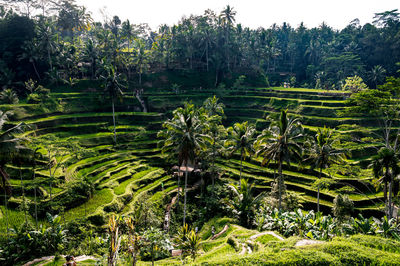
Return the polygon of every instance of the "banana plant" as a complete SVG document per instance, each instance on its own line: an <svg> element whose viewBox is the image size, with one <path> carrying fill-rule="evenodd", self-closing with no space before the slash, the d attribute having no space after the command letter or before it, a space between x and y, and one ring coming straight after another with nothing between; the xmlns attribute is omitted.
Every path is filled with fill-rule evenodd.
<svg viewBox="0 0 400 266"><path fill-rule="evenodd" d="M357 216L359 217L354 219L353 227L356 232L358 233L367 234L371 235L374 234L373 220L372 216L371 218L364 218L361 213Z"/></svg>
<svg viewBox="0 0 400 266"><path fill-rule="evenodd" d="M385 237L393 237L399 239L400 229L400 228L399 224L397 224L395 219L394 218L390 219L387 218L387 216L385 216L380 219L382 220L375 219L376 229L376 233L379 234L383 235Z"/></svg>

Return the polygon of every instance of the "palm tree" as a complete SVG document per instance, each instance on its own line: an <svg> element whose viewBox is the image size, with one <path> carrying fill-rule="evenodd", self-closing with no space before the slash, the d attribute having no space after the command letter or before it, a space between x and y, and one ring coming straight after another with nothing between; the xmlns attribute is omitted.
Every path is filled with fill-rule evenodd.
<svg viewBox="0 0 400 266"><path fill-rule="evenodd" d="M131 51L130 45L132 40L136 35L134 27L130 22L128 19L122 23L122 33L123 37L127 39L127 56L128 62L127 66L128 74L128 81L130 80L131 76L131 65L129 64L131 57L132 52Z"/></svg>
<svg viewBox="0 0 400 266"><path fill-rule="evenodd" d="M400 170L398 165L399 159L398 155L395 150L389 147L383 147L379 150L377 155L373 156L371 165L370 165L373 169L374 176L380 180L384 185L384 191L383 189L385 203L387 207L387 215L390 220L392 213L391 209L392 207L392 193L393 189L394 177L400 173ZM389 185L389 198L388 195L388 183Z"/></svg>
<svg viewBox="0 0 400 266"><path fill-rule="evenodd" d="M8 89L4 89L4 90L0 92L0 102L4 103L5 104L18 104L19 101L18 96L15 91L9 88Z"/></svg>
<svg viewBox="0 0 400 266"><path fill-rule="evenodd" d="M236 13L230 5L227 5L223 11L222 11L220 15L222 19L224 25L227 25L229 28L235 21L235 17Z"/></svg>
<svg viewBox="0 0 400 266"><path fill-rule="evenodd" d="M112 106L113 117L114 135L114 141L115 145L117 143L116 138L116 131L115 110L115 101L117 98L122 100L123 93L121 88L125 87L120 83L123 81L121 74L118 74L113 66L105 64L104 67L105 73L106 74L101 76L101 80L102 79L104 83L103 84L105 94L109 96L111 100Z"/></svg>
<svg viewBox="0 0 400 266"><path fill-rule="evenodd" d="M319 170L318 178L320 181L322 173L322 169L329 167L329 165L342 162L345 158L345 154L343 150L336 149L335 147L339 140L333 137L333 131L329 128L324 127L323 129L319 128L317 133L310 144L309 155L308 161L311 161L311 168L318 168ZM320 183L318 183L317 202L317 212L320 212L320 203L319 205L320 197Z"/></svg>
<svg viewBox="0 0 400 266"><path fill-rule="evenodd" d="M201 121L198 117L198 114L194 105L190 103L185 103L184 108L181 107L173 111L173 118L163 123L163 127L165 130L159 132L157 136L164 139L162 142L163 145L162 150L163 153L167 152L177 156L178 158L179 170L183 164L185 168L184 204L184 209L183 224L185 224L186 214L186 209L188 166L190 162L194 163L196 158L196 153L206 147L206 141L209 141L209 137L202 133L202 125ZM180 176L178 173L178 196L179 194L179 180Z"/></svg>
<svg viewBox="0 0 400 266"><path fill-rule="evenodd" d="M235 151L240 151L240 179L239 183L241 183L242 171L242 163L245 158L253 153L253 148L255 129L254 125L250 124L249 125L247 121L242 123L236 123L231 127L228 128L228 140L225 142L232 155Z"/></svg>
<svg viewBox="0 0 400 266"><path fill-rule="evenodd" d="M41 51L46 51L47 53L47 58L50 69L49 73L53 71L53 65L51 56L57 48L57 43L55 42L54 23L49 20L45 20L38 23L37 22L38 30L37 28L38 34L37 32L38 40L38 46Z"/></svg>
<svg viewBox="0 0 400 266"><path fill-rule="evenodd" d="M228 70L229 70L230 56L229 50L230 48L230 36L231 26L234 24L235 20L236 11L232 10L234 9L228 5L227 5L225 9L222 11L220 15L222 24L224 26L226 42L225 43Z"/></svg>
<svg viewBox="0 0 400 266"><path fill-rule="evenodd" d="M136 66L136 70L139 76L139 85L141 88L142 82L142 75L147 67L148 56L148 52L146 49L145 42L141 39L136 39L134 44L135 46L134 63Z"/></svg>
<svg viewBox="0 0 400 266"><path fill-rule="evenodd" d="M25 128L25 123L20 123L6 130L2 130L4 125L8 120L8 115L12 114L9 112L4 112L0 111L0 175L0 184L4 191L5 209L5 217L7 225L7 233L8 235L7 199L7 195L11 195L11 185L9 181L9 177L5 169L5 165L10 162L18 158L22 151L26 151L26 147L24 145L25 139L21 137L17 136L17 134L22 133Z"/></svg>
<svg viewBox="0 0 400 266"><path fill-rule="evenodd" d="M228 201L228 206L237 214L239 218L240 224L246 227L250 225L250 221L251 219L252 213L257 206L260 202L264 195L264 193L260 193L258 196L254 197L253 194L253 184L250 184L247 179L242 179L238 185L234 184L227 185L231 192L235 195L232 201Z"/></svg>
<svg viewBox="0 0 400 266"><path fill-rule="evenodd" d="M214 96L208 98L204 101L203 106L200 111L201 114L206 114L203 118L204 128L204 133L208 133L210 137L211 142L211 146L207 151L207 158L211 158L211 174L213 190L214 192L215 176L215 159L224 151L224 147L223 142L225 139L227 133L225 127L221 123L224 116L224 104L218 102L218 98L214 95Z"/></svg>
<svg viewBox="0 0 400 266"><path fill-rule="evenodd" d="M257 138L255 144L257 152L256 155L264 157L262 165L268 164L272 161L278 162L278 178L279 200L279 209L281 209L282 203L282 198L284 183L282 172L282 165L284 161L290 166L290 161L294 158L299 158L302 150L299 142L303 136L303 132L299 118L289 118L287 114L287 110L282 110L278 121L273 121L268 129L264 129L262 133Z"/></svg>
<svg viewBox="0 0 400 266"><path fill-rule="evenodd" d="M374 88L378 87L377 86L384 78L386 71L382 66L378 65L376 65L371 69L370 76L370 81L374 84Z"/></svg>
<svg viewBox="0 0 400 266"><path fill-rule="evenodd" d="M96 74L96 65L98 57L99 52L94 41L92 39L88 39L82 51L82 59L86 61L90 62L91 70L91 79L94 79Z"/></svg>
<svg viewBox="0 0 400 266"><path fill-rule="evenodd" d="M31 63L37 78L40 82L41 78L39 73L35 62L39 60L38 50L37 45L37 43L33 41L28 41L30 42L25 42L24 46L22 48L24 52L20 55L18 59L22 61L23 60L27 60Z"/></svg>

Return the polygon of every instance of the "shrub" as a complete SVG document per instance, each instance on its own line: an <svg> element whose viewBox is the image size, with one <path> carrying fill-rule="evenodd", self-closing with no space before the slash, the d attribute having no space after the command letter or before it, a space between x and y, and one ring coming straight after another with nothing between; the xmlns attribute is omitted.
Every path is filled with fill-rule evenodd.
<svg viewBox="0 0 400 266"><path fill-rule="evenodd" d="M340 221L343 221L349 218L354 209L354 205L353 201L349 199L347 195L343 195L339 194L335 198L333 202L334 204L333 209L333 213L336 218Z"/></svg>
<svg viewBox="0 0 400 266"><path fill-rule="evenodd" d="M362 78L356 75L355 76L346 78L345 83L342 87L343 90L347 90L352 92L353 93L354 93L368 89L367 85L364 83Z"/></svg>
<svg viewBox="0 0 400 266"><path fill-rule="evenodd" d="M47 214L49 226L43 225L37 230L33 228L30 224L24 224L19 228L15 228L11 230L11 234L1 243L1 255L2 265L15 265L27 260L45 255L50 255L58 253L64 249L65 240L65 231L62 223L61 222L61 217Z"/></svg>
<svg viewBox="0 0 400 266"><path fill-rule="evenodd" d="M237 253L240 249L240 244L239 242L235 237L231 236L229 238L228 236L227 243L228 244L235 249L235 250Z"/></svg>
<svg viewBox="0 0 400 266"><path fill-rule="evenodd" d="M235 81L232 87L235 89L243 89L244 87L244 82L246 78L246 76L244 75L240 75Z"/></svg>

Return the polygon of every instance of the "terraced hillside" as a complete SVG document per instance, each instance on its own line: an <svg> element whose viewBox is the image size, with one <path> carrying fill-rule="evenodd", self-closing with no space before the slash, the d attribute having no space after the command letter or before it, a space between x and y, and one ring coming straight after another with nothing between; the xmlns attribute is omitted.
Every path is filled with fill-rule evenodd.
<svg viewBox="0 0 400 266"><path fill-rule="evenodd" d="M53 93L63 107L61 111L45 113L37 110L37 105L21 104L17 106L1 106L5 109L11 109L20 117L10 125L22 121L30 126L25 135L41 141L42 145L40 159L34 174L32 167L27 165L8 165L7 170L10 175L13 193L8 205L8 212L13 224L20 224L24 219L24 213L19 207L23 200L23 194L27 201L34 203L34 186L39 187L40 212L51 210L50 201L58 200L65 203L65 207L62 211L65 220L88 216L93 223L102 223L106 213L115 212L125 214L131 212L134 202L146 193L152 196L152 200L161 204L164 196L176 192L177 180L173 179L157 145L156 132L161 129L162 122L169 116L171 111L187 100L199 105L208 97L216 94L225 105L225 126L240 121L249 121L256 124L256 129L260 131L268 126L267 116L276 113L282 108L288 108L293 116L300 116L306 132L313 134L320 127L326 126L337 129L346 137L360 139L372 136L367 131L379 130L375 120L368 118L339 117L338 112L345 108L344 102L347 93L332 93L315 90L275 88L271 89L221 90L187 90L178 94L155 89L148 89L143 96L149 112L143 113L137 99L127 92L123 102L117 105L116 119L117 145L113 143L112 113L110 103L101 99L102 92L95 90L80 90L79 86L71 92L62 91ZM328 190L323 190L321 194L321 209L327 212L331 210L333 198L342 190L351 186L354 191L349 197L355 202L357 210L367 214L379 215L378 210L383 206L381 193L376 193L374 188L367 181L372 177L369 172L361 169L361 174L357 176L349 176L336 172L323 172L324 177L330 177L335 181ZM305 167L294 164L289 167L285 167L283 172L288 190L301 194L304 199L306 208L315 208L317 189L313 187L317 174ZM274 165L261 167L259 158L252 158L243 163L243 175L256 184L259 191L270 189L270 184L274 176ZM367 143L360 142L359 145L349 145L349 164L365 166L362 162L374 152L374 138ZM88 195L88 199L68 201L71 190L70 183L77 177L85 178L94 184L94 192ZM219 160L218 164L224 173L222 178L226 180L238 180L240 164L238 156ZM52 157L52 145L76 143L79 149L69 148L65 154L56 154ZM5 227L4 215L6 208L2 205L1 228ZM49 170L48 158L59 163ZM32 203L29 212L32 214Z"/></svg>

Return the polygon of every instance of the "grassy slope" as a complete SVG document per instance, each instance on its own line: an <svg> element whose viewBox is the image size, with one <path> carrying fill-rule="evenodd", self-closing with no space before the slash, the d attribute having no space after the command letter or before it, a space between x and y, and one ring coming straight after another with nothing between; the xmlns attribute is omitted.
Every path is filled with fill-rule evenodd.
<svg viewBox="0 0 400 266"><path fill-rule="evenodd" d="M250 230L231 223L232 220L225 218L215 218L206 224L202 229L199 234L203 240L200 245L199 255L195 261L187 260L187 264L194 265L299 265L389 265L398 265L400 262L400 247L397 241L374 236L357 235L346 238L337 237L328 242L321 242L317 244L304 246L295 246L297 242L302 239L296 237L280 240L274 236L267 234L251 239L251 237L259 233L258 231ZM228 231L223 235L215 240L211 240L209 231L213 224L218 232L226 224L230 225ZM158 265L180 265L182 262L179 257L163 259L155 263ZM244 254L240 254L242 250L241 245L249 243L251 247L251 254L248 250ZM235 248L228 239L234 239L240 248ZM139 265L149 265L152 263L146 262L140 262Z"/></svg>
<svg viewBox="0 0 400 266"><path fill-rule="evenodd" d="M90 180L95 181L99 192L107 194L104 204L109 203L116 197L127 193L126 188L130 186L136 174L148 168L160 165L153 165L160 161L159 157L160 151L156 147L157 141L155 137L157 130L161 128L161 123L165 118L157 112L146 113L134 112L125 109L124 104L120 105L117 113L117 139L123 145L115 149L112 145L112 115L106 106L103 111L96 111L99 107L91 99L99 98L99 93L80 92L78 87L72 92L59 91L53 96L67 100L73 106L68 110L79 110L79 106L86 104L84 112L60 113L52 113L36 116L27 116L24 122L38 127L37 135L54 135L66 140L73 135L89 151L93 151L94 155L74 161L67 167L67 171L82 177L88 176ZM150 109L158 111L163 110L169 113L174 108L181 105L183 100L192 100L199 105L206 98L216 93L227 106L226 111L229 123L238 121L249 120L257 123L260 130L267 125L265 117L270 114L277 114L280 108L290 106L293 114L302 116L306 128L314 132L325 123L329 124L348 123L355 123L366 119L355 118L335 117L334 109L338 108L342 109L344 104L343 97L346 93L307 89L257 88L244 91L227 90L223 91L205 90L187 91L177 95L173 93L149 90L144 95ZM315 189L310 186L315 180L315 174L299 172L295 164L293 168L284 170L289 190L305 193L304 198L307 202L315 204L316 200ZM260 189L267 189L272 179L273 170L260 166L259 159L244 163L244 175L254 180ZM222 166L230 175L223 178L237 178L239 167L237 159L222 160ZM159 183L154 180L142 187L132 186L134 194L141 191L156 191ZM332 199L337 193L330 191L321 191L321 203L330 209ZM37 170L37 175L44 178L48 176L46 168ZM11 176L11 183L16 188L20 187L18 177ZM372 201L368 203L363 203L362 208L375 208L376 204ZM353 200L365 201L369 199L354 194ZM82 214L83 204L70 213L77 212ZM60 193L64 188L55 186L53 192ZM33 105L21 104L18 108L33 108ZM336 177L339 182L351 180L344 177ZM176 185L174 180L165 191L167 192ZM42 189L48 192L48 184L42 183ZM28 186L31 182L27 177L22 183ZM382 196L379 194L370 194L371 198ZM17 107L11 105L3 107L11 109ZM103 188L109 188L110 195L106 193ZM354 158L351 162L357 164L358 160ZM90 199L88 205L92 205L94 199ZM98 205L94 204L93 211L97 210ZM372 130L376 129L373 125L367 129ZM56 176L60 176L64 173L59 171ZM162 198L159 190L157 198ZM126 105L131 103L129 96ZM128 202L125 210L130 208ZM145 128L145 133L140 129Z"/></svg>

